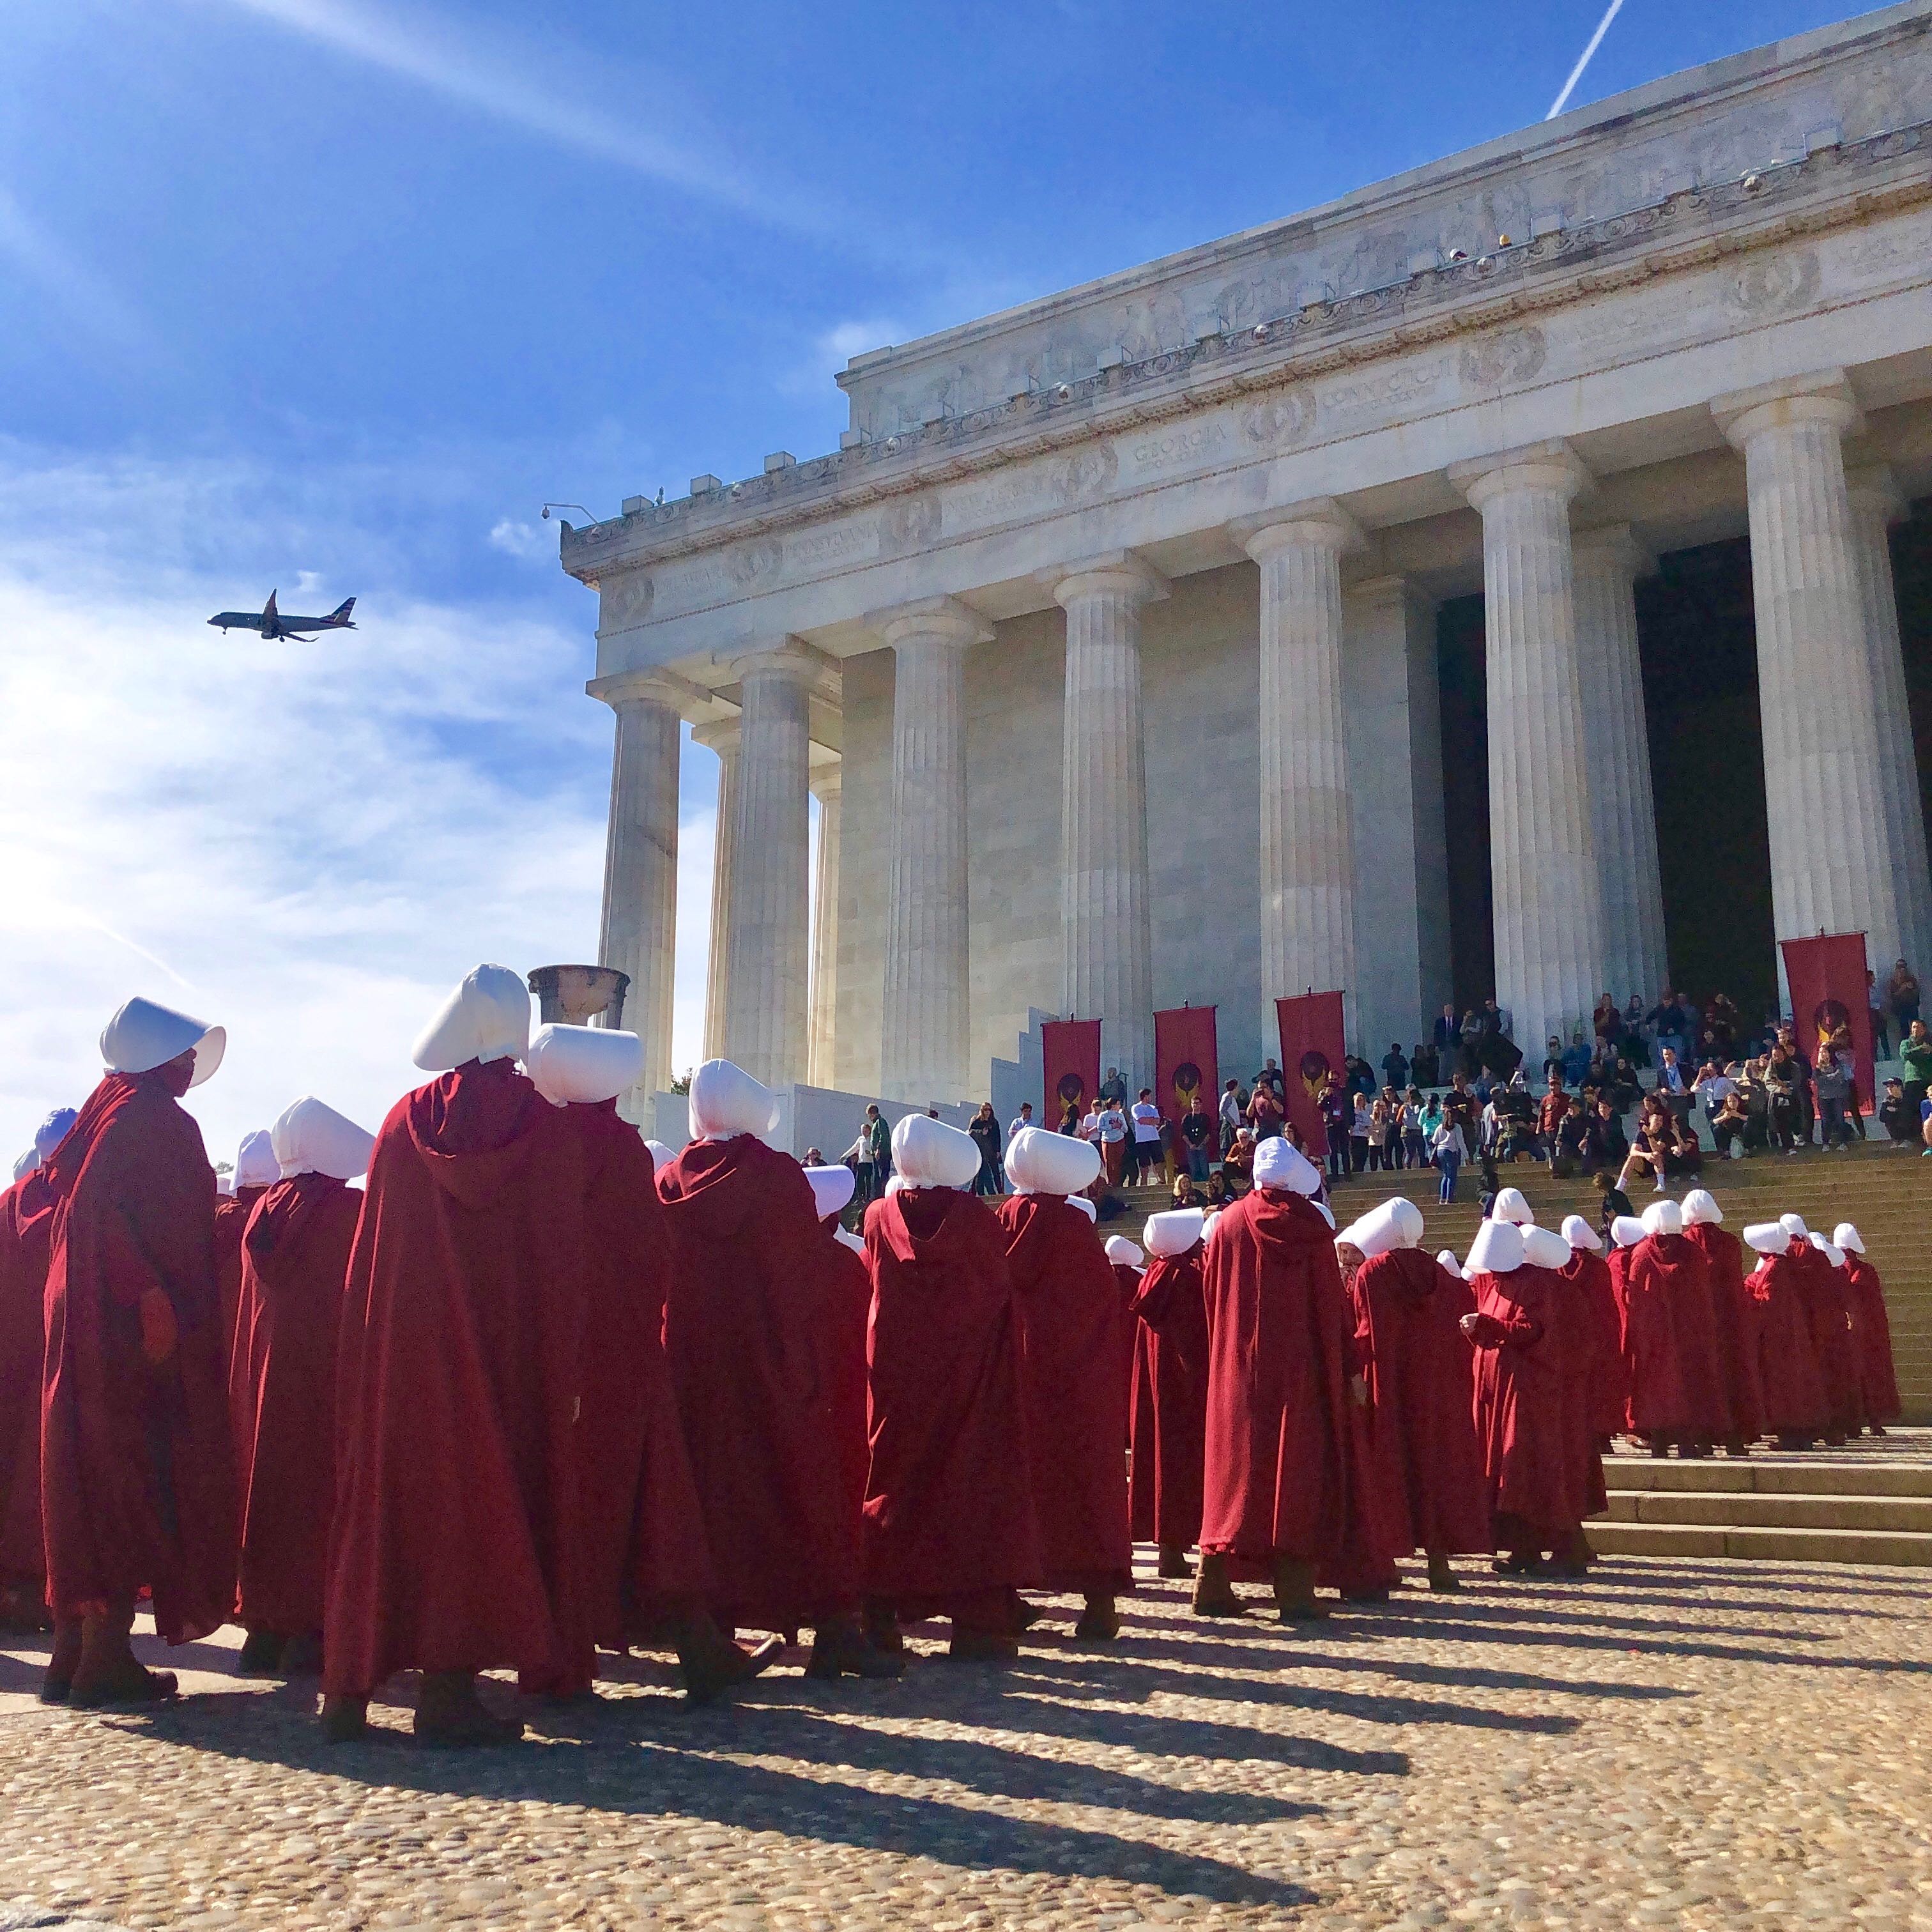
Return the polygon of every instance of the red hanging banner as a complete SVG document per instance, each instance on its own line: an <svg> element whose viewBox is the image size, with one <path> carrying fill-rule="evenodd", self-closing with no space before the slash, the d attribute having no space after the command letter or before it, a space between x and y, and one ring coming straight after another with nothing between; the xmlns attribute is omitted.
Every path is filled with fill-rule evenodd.
<svg viewBox="0 0 1932 1932"><path fill-rule="evenodd" d="M1302 1133L1310 1159L1324 1159L1329 1149L1320 1110L1320 1099L1331 1074L1343 1071L1345 1056L1342 994L1338 991L1276 999L1276 1005L1288 1116Z"/></svg>
<svg viewBox="0 0 1932 1932"><path fill-rule="evenodd" d="M1072 1104L1082 1116L1094 1102L1100 1086L1100 1020L1046 1021L1042 1026L1043 1089L1040 1124L1052 1131L1059 1129L1066 1105Z"/></svg>
<svg viewBox="0 0 1932 1932"><path fill-rule="evenodd" d="M1790 994L1796 1043L1808 1063L1814 1066L1820 1035L1844 1030L1849 1033L1861 1110L1871 1113L1876 1106L1874 1053L1866 976L1868 967L1864 933L1829 934L1780 942Z"/></svg>
<svg viewBox="0 0 1932 1932"><path fill-rule="evenodd" d="M1210 1123L1210 1154L1219 1150L1218 1096L1220 1090L1216 1008L1212 1005L1198 1009L1190 1007L1156 1012L1154 1016L1156 1068L1154 1101L1167 1125L1168 1146L1177 1147L1179 1122L1197 1098Z"/></svg>

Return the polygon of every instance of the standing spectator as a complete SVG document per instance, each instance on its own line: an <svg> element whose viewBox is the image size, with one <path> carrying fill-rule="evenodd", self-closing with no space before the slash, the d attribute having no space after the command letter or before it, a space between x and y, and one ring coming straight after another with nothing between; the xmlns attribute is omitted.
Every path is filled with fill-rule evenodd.
<svg viewBox="0 0 1932 1932"><path fill-rule="evenodd" d="M1257 1082L1249 1102L1246 1115L1254 1141L1258 1144L1280 1134L1284 1116L1282 1106L1274 1088L1263 1080Z"/></svg>
<svg viewBox="0 0 1932 1932"><path fill-rule="evenodd" d="M1418 1042L1412 1052L1409 1078L1418 1087L1433 1087L1439 1083L1441 1077L1441 1053L1438 1048L1429 1042Z"/></svg>
<svg viewBox="0 0 1932 1932"><path fill-rule="evenodd" d="M1554 1162L1557 1152L1556 1142L1559 1128L1570 1112L1570 1097L1564 1090L1560 1066L1549 1073L1546 1090L1538 1108L1537 1127L1538 1150L1546 1161Z"/></svg>
<svg viewBox="0 0 1932 1932"><path fill-rule="evenodd" d="M1885 990L1880 987L1875 972L1868 969L1866 974L1870 1025L1875 1058L1884 1059L1891 1058L1889 1028L1891 1012Z"/></svg>
<svg viewBox="0 0 1932 1932"><path fill-rule="evenodd" d="M1906 1100L1915 1112L1927 1097L1929 1088L1932 1088L1932 1037L1924 1022L1915 1017L1906 1024L1906 1036L1900 1043L1899 1057L1904 1066L1904 1090Z"/></svg>
<svg viewBox="0 0 1932 1932"><path fill-rule="evenodd" d="M1255 1076L1251 1084L1256 1090L1264 1086L1272 1090L1278 1102L1286 1102L1286 1084L1284 1077L1275 1060L1270 1057L1265 1060L1263 1069Z"/></svg>
<svg viewBox="0 0 1932 1932"><path fill-rule="evenodd" d="M1129 1126L1126 1116L1118 1103L1108 1099L1097 1113L1095 1135L1100 1148L1106 1183L1109 1187L1118 1188L1122 1184L1128 1143Z"/></svg>
<svg viewBox="0 0 1932 1932"><path fill-rule="evenodd" d="M1006 1132L1008 1142L1024 1128L1029 1128L1034 1125L1033 1110L1030 1102L1022 1102L1018 1114L1009 1125Z"/></svg>
<svg viewBox="0 0 1932 1932"><path fill-rule="evenodd" d="M1599 1156L1595 1126L1581 1094L1569 1096L1566 1112L1558 1124L1550 1156L1550 1170L1553 1178L1569 1178Z"/></svg>
<svg viewBox="0 0 1932 1932"><path fill-rule="evenodd" d="M1328 1148L1328 1166L1330 1179L1346 1178L1349 1169L1349 1141L1352 1113L1350 1097L1340 1074L1331 1073L1319 1104Z"/></svg>
<svg viewBox="0 0 1932 1932"><path fill-rule="evenodd" d="M1651 1057L1645 1032L1646 1014L1641 996L1633 992L1623 1011L1623 1052L1634 1066L1640 1067L1651 1064Z"/></svg>
<svg viewBox="0 0 1932 1932"><path fill-rule="evenodd" d="M1419 1168L1425 1164L1426 1153L1421 1096L1418 1088L1411 1085L1404 1097L1400 1118L1400 1139L1402 1165L1410 1168Z"/></svg>
<svg viewBox="0 0 1932 1932"><path fill-rule="evenodd" d="M1426 1157L1433 1165L1433 1136L1443 1122L1444 1114L1441 1096L1432 1093L1428 1097L1422 1112L1420 1130Z"/></svg>
<svg viewBox="0 0 1932 1932"><path fill-rule="evenodd" d="M1896 962L1887 982L1887 999L1901 1038L1908 1034L1919 1017L1921 999L1918 982L1904 958L1899 958Z"/></svg>
<svg viewBox="0 0 1932 1932"><path fill-rule="evenodd" d="M1144 1184L1150 1170L1162 1167L1162 1120L1159 1108L1154 1103L1151 1088L1142 1088L1131 1113L1132 1137L1131 1150L1136 1180Z"/></svg>
<svg viewBox="0 0 1932 1932"><path fill-rule="evenodd" d="M1352 1109L1349 1124L1351 1162L1353 1172L1363 1174L1368 1171L1372 1114L1369 1100L1358 1091L1352 1095Z"/></svg>
<svg viewBox="0 0 1932 1932"><path fill-rule="evenodd" d="M1399 1042L1392 1042L1388 1053L1384 1057L1382 1064L1386 1084L1399 1090L1408 1084L1411 1074L1410 1063L1404 1055Z"/></svg>
<svg viewBox="0 0 1932 1932"><path fill-rule="evenodd" d="M1453 1057L1460 1049L1462 1040L1462 1031L1453 1003L1445 1003L1433 1024L1432 1043L1439 1060L1444 1056Z"/></svg>
<svg viewBox="0 0 1932 1932"><path fill-rule="evenodd" d="M1125 1080L1118 1067L1109 1066L1106 1078L1102 1083L1096 1097L1101 1102L1114 1104L1124 1109L1126 1101L1127 1090Z"/></svg>
<svg viewBox="0 0 1932 1932"><path fill-rule="evenodd" d="M982 1103L969 1124L968 1131L980 1150L981 1165L971 1191L982 1196L1004 1194L1005 1186L1003 1165L1004 1144L999 1125L989 1100Z"/></svg>
<svg viewBox="0 0 1932 1932"><path fill-rule="evenodd" d="M1769 1141L1778 1150L1787 1154L1795 1152L1798 1119L1796 1064L1780 1042L1762 1064L1767 1108L1767 1126Z"/></svg>
<svg viewBox="0 0 1932 1932"><path fill-rule="evenodd" d="M1184 1165L1185 1172L1194 1180L1204 1184L1209 1177L1210 1160L1213 1147L1214 1125L1202 1106L1198 1093L1191 1098L1189 1108L1178 1126L1177 1165Z"/></svg>
<svg viewBox="0 0 1932 1932"><path fill-rule="evenodd" d="M1611 995L1606 992L1600 994L1592 1016L1592 1030L1600 1047L1612 1059L1621 1048L1626 1030L1623 1016Z"/></svg>
<svg viewBox="0 0 1932 1932"><path fill-rule="evenodd" d="M878 1105L868 1105L855 1141L842 1158L853 1163L855 1174L856 1198L862 1204L878 1198L883 1188L884 1177L878 1170L878 1142L874 1132L874 1124L880 1121ZM886 1144L889 1148L890 1138L887 1130Z"/></svg>
<svg viewBox="0 0 1932 1932"><path fill-rule="evenodd" d="M1814 1084L1820 1120L1820 1144L1826 1149L1848 1149L1854 1136L1845 1114L1852 1082L1845 1059L1828 1040L1820 1039L1815 1060Z"/></svg>
<svg viewBox="0 0 1932 1932"><path fill-rule="evenodd" d="M1441 1177L1438 1198L1442 1204L1454 1202L1459 1168L1468 1151L1459 1121L1453 1120L1439 1121L1431 1137L1430 1147Z"/></svg>
<svg viewBox="0 0 1932 1932"><path fill-rule="evenodd" d="M1237 1081L1231 1078L1226 1084L1219 1106L1219 1118L1220 1150L1224 1153L1232 1144L1241 1129L1244 1118L1243 1110L1238 1096Z"/></svg>
<svg viewBox="0 0 1932 1932"><path fill-rule="evenodd" d="M1391 1144L1397 1132L1392 1114L1400 1108L1392 1108L1387 1093L1377 1097L1370 1108L1368 1138L1368 1161L1370 1171L1389 1171L1393 1166Z"/></svg>
<svg viewBox="0 0 1932 1932"><path fill-rule="evenodd" d="M1472 1078L1483 1064L1482 1043L1484 1029L1482 1021L1475 1010L1465 1011L1460 1028L1460 1051L1462 1070Z"/></svg>

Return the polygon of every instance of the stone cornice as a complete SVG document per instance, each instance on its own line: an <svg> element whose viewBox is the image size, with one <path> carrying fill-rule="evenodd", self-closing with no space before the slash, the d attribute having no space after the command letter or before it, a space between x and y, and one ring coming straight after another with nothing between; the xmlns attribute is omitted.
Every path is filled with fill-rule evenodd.
<svg viewBox="0 0 1932 1932"><path fill-rule="evenodd" d="M700 497L644 508L583 529L564 526L563 567L583 580L724 545L1249 394L1286 390L1314 376L1396 356L1598 295L1932 201L1932 121L1750 172L1736 182L1674 194L1656 203L1532 238L1466 262L1424 269L1398 282L1234 330L915 431L825 454Z"/></svg>

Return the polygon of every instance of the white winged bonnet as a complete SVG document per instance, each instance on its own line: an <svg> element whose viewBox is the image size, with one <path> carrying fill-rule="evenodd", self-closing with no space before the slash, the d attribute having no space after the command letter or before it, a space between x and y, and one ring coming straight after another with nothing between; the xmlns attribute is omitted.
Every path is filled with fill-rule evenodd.
<svg viewBox="0 0 1932 1932"><path fill-rule="evenodd" d="M1470 1250L1464 1271L1466 1276L1480 1274L1502 1275L1512 1273L1524 1264L1524 1234L1516 1223L1492 1219L1481 1222Z"/></svg>
<svg viewBox="0 0 1932 1932"><path fill-rule="evenodd" d="M1184 1255L1204 1238L1205 1216L1203 1210L1197 1208L1166 1210L1149 1216L1142 1233L1146 1250L1157 1258Z"/></svg>
<svg viewBox="0 0 1932 1932"><path fill-rule="evenodd" d="M729 1060L716 1059L704 1062L692 1076L688 1096L689 1123L695 1138L716 1141L748 1135L763 1136L776 1128L779 1103L771 1090Z"/></svg>
<svg viewBox="0 0 1932 1932"><path fill-rule="evenodd" d="M1288 1190L1306 1197L1318 1194L1322 1184L1321 1174L1302 1153L1280 1136L1274 1136L1260 1143L1253 1156L1252 1180L1256 1188Z"/></svg>
<svg viewBox="0 0 1932 1932"><path fill-rule="evenodd" d="M1534 1225L1535 1216L1522 1192L1514 1186L1506 1186L1499 1190L1492 1206L1490 1219L1521 1226Z"/></svg>
<svg viewBox="0 0 1932 1932"><path fill-rule="evenodd" d="M1684 1219L1681 1205L1675 1201L1667 1198L1653 1202L1645 1210L1640 1219L1647 1234L1654 1236L1681 1234L1683 1231Z"/></svg>
<svg viewBox="0 0 1932 1932"><path fill-rule="evenodd" d="M1604 1244L1600 1234L1582 1215L1573 1213L1566 1217L1562 1226L1562 1236L1573 1251L1580 1250L1593 1252L1600 1250Z"/></svg>
<svg viewBox="0 0 1932 1932"><path fill-rule="evenodd" d="M856 1178L851 1169L842 1165L808 1167L804 1169L806 1177L813 1190L818 1217L821 1222L842 1212L850 1202L855 1190Z"/></svg>
<svg viewBox="0 0 1932 1932"><path fill-rule="evenodd" d="M373 1150L375 1137L360 1126L314 1096L305 1096L291 1104L275 1121L269 1136L280 1178L318 1172L346 1182L366 1173Z"/></svg>
<svg viewBox="0 0 1932 1932"><path fill-rule="evenodd" d="M970 1188L980 1171L982 1162L978 1144L964 1131L921 1113L904 1116L893 1127L890 1141L896 1172L912 1187Z"/></svg>
<svg viewBox="0 0 1932 1932"><path fill-rule="evenodd" d="M522 976L500 965L484 964L473 969L455 987L415 1042L411 1060L418 1068L432 1072L448 1071L472 1060L488 1062L504 1058L522 1059L530 1043L530 998Z"/></svg>
<svg viewBox="0 0 1932 1932"><path fill-rule="evenodd" d="M522 1057L526 1071L543 1096L559 1108L571 1104L601 1103L616 1098L635 1085L643 1071L644 1052L640 1037L632 1031L548 1022L537 1029Z"/></svg>
<svg viewBox="0 0 1932 1932"><path fill-rule="evenodd" d="M1138 1245L1126 1237L1116 1234L1108 1238L1104 1244L1105 1256L1111 1264L1138 1269L1144 1266L1146 1256Z"/></svg>
<svg viewBox="0 0 1932 1932"><path fill-rule="evenodd" d="M1009 1181L1016 1192L1073 1196L1091 1185L1101 1173L1099 1150L1090 1142L1030 1126L1012 1136L1006 1151L1004 1166Z"/></svg>
<svg viewBox="0 0 1932 1932"><path fill-rule="evenodd" d="M128 1000L111 1018L100 1036L100 1050L104 1065L111 1071L130 1074L152 1071L193 1048L195 1056L190 1087L199 1086L212 1076L221 1062L226 1045L226 1029L138 996Z"/></svg>
<svg viewBox="0 0 1932 1932"><path fill-rule="evenodd" d="M1682 1204L1683 1219L1686 1227L1720 1224L1724 1218L1722 1210L1708 1190L1700 1188L1690 1190L1684 1197Z"/></svg>
<svg viewBox="0 0 1932 1932"><path fill-rule="evenodd" d="M282 1177L283 1171L270 1130L255 1130L245 1134L239 1144L233 1168L232 1184L236 1189L269 1186Z"/></svg>

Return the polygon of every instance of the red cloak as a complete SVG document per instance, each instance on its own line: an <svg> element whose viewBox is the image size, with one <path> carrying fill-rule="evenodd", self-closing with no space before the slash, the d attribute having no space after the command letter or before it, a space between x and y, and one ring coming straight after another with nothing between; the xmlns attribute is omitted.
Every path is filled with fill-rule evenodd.
<svg viewBox="0 0 1932 1932"><path fill-rule="evenodd" d="M1574 1339L1564 1325L1575 1302L1571 1285L1560 1272L1526 1264L1504 1275L1478 1274L1474 1283L1477 1306L1475 1406L1498 1540L1507 1547L1565 1550L1586 1509L1568 1411L1573 1377L1570 1356Z"/></svg>
<svg viewBox="0 0 1932 1932"><path fill-rule="evenodd" d="M1816 1436L1826 1428L1830 1412L1826 1385L1815 1352L1807 1310L1808 1293L1802 1257L1813 1252L1801 1238L1783 1253L1766 1257L1747 1280L1746 1288L1755 1305L1754 1331L1765 1432L1779 1435Z"/></svg>
<svg viewBox="0 0 1932 1932"><path fill-rule="evenodd" d="M1805 1252L1796 1257L1804 1290L1804 1303L1814 1354L1823 1378L1827 1403L1827 1429L1831 1436L1856 1435L1861 1424L1861 1378L1852 1336L1846 1270L1834 1267L1826 1254L1807 1243Z"/></svg>
<svg viewBox="0 0 1932 1932"><path fill-rule="evenodd" d="M1028 1453L1047 1588L1058 1592L1120 1594L1132 1588L1132 1556L1126 1453L1130 1338L1118 1286L1094 1226L1083 1211L1057 1196L1021 1194L1002 1199L994 1211L1004 1232L1019 1323L1022 1397Z"/></svg>
<svg viewBox="0 0 1932 1932"><path fill-rule="evenodd" d="M46 1568L41 1520L40 1435L45 1330L45 1293L56 1202L46 1178L38 1168L0 1194L0 1588L16 1588L37 1597L44 1592Z"/></svg>
<svg viewBox="0 0 1932 1932"><path fill-rule="evenodd" d="M558 1118L578 1142L584 1177L583 1408L578 1431L589 1569L584 1620L568 1637L575 1660L564 1688L586 1686L594 1671L593 1646L620 1649L630 1634L646 1635L667 1619L687 1616L711 1594L716 1580L665 1354L664 1330L671 1265L668 1231L655 1185L652 1156L636 1130L618 1117L615 1100L566 1105Z"/></svg>
<svg viewBox="0 0 1932 1932"><path fill-rule="evenodd" d="M1620 1312L1619 1352L1622 1379L1628 1392L1624 1426L1636 1434L1676 1434L1684 1430L1688 1412L1678 1369L1673 1316L1674 1303L1668 1274L1654 1263L1654 1238L1648 1236L1612 1255L1610 1262Z"/></svg>
<svg viewBox="0 0 1932 1932"><path fill-rule="evenodd" d="M242 1239L240 1297L228 1385L240 1507L241 1553L236 1619L248 1628L288 1636L320 1634L323 1625L328 1531L334 1504L336 1358L349 1262L364 1196L338 1178L307 1172L264 1190Z"/></svg>
<svg viewBox="0 0 1932 1932"><path fill-rule="evenodd" d="M579 1628L587 1585L577 1444L586 1298L580 1216L568 1211L584 1190L581 1141L511 1060L469 1061L404 1096L377 1133L346 1282L338 1383L337 1495L326 1606L324 1691L364 1697L398 1669L450 1672L510 1666L535 1682L555 1683L571 1663L566 1634Z"/></svg>
<svg viewBox="0 0 1932 1932"><path fill-rule="evenodd" d="M1442 1555L1488 1552L1494 1547L1484 1455L1474 1417L1475 1354L1458 1324L1476 1306L1469 1286L1420 1249L1399 1249L1367 1259L1355 1274L1350 1295L1357 1312L1355 1341L1369 1384L1371 1433L1392 1462L1396 1541L1403 1554L1419 1548Z"/></svg>
<svg viewBox="0 0 1932 1932"><path fill-rule="evenodd" d="M673 1237L674 1270L667 1314L667 1350L718 1584L713 1608L721 1623L778 1632L821 1625L857 1613L860 1594L859 1527L849 1477L855 1450L834 1432L838 1397L837 1296L812 1186L798 1162L749 1134L690 1144L656 1178Z"/></svg>
<svg viewBox="0 0 1932 1932"><path fill-rule="evenodd" d="M1576 1249L1564 1272L1580 1292L1583 1306L1580 1316L1588 1336L1585 1414L1592 1437L1599 1443L1624 1428L1628 1396L1621 1346L1622 1334L1620 1306L1610 1258L1591 1250Z"/></svg>
<svg viewBox="0 0 1932 1932"><path fill-rule="evenodd" d="M1045 1572L1029 1470L1022 1381L1020 1327L1002 1226L982 1200L951 1189L904 1189L872 1204L866 1213L864 1239L872 1292L869 1328L870 1459L864 1510L865 1591L908 1618L964 1612L975 1624L992 1627L1010 1589L1039 1585Z"/></svg>
<svg viewBox="0 0 1932 1932"><path fill-rule="evenodd" d="M104 1076L44 1170L56 1200L46 1296L46 1348L41 1428L42 1504L51 1606L61 1622L122 1609L150 1588L157 1630L171 1644L192 1641L223 1625L233 1610L237 1546L236 1495L218 1328L218 1286L214 1250L214 1182L196 1122L176 1102L185 1084L166 1068ZM143 1330L158 1337L172 1314L175 1344L158 1365L148 1360Z"/></svg>
<svg viewBox="0 0 1932 1932"><path fill-rule="evenodd" d="M862 1565L862 1518L869 1470L868 1336L872 1298L872 1276L867 1258L838 1238L836 1217L821 1225L821 1264L826 1273L828 1300L827 1342L830 1365L830 1430L845 1454L844 1478L853 1521L861 1522Z"/></svg>
<svg viewBox="0 0 1932 1932"><path fill-rule="evenodd" d="M266 1186L238 1187L232 1196L218 1195L214 1213L216 1259L220 1283L220 1334L225 1367L231 1362L236 1342L242 1270L242 1250L244 1233L256 1204L270 1190Z"/></svg>
<svg viewBox="0 0 1932 1932"><path fill-rule="evenodd" d="M1706 1222L1686 1227L1684 1237L1702 1252L1709 1271L1719 1373L1729 1420L1729 1436L1749 1443L1764 1433L1764 1409L1754 1326L1757 1306L1745 1289L1744 1246L1741 1239L1718 1225Z"/></svg>
<svg viewBox="0 0 1932 1932"><path fill-rule="evenodd" d="M1679 1384L1683 1401L1682 1432L1694 1438L1720 1440L1730 1435L1732 1421L1725 1396L1718 1334L1718 1317L1710 1272L1702 1247L1682 1233L1648 1235L1638 1247L1648 1250L1669 1305Z"/></svg>
<svg viewBox="0 0 1932 1932"><path fill-rule="evenodd" d="M1136 1370L1130 1414L1131 1532L1135 1538L1184 1550L1198 1542L1202 1524L1209 1347L1201 1244L1180 1255L1154 1258L1140 1278L1133 1301Z"/></svg>
<svg viewBox="0 0 1932 1932"><path fill-rule="evenodd" d="M1350 1510L1349 1379L1356 1370L1350 1317L1329 1223L1311 1200L1278 1190L1258 1190L1220 1213L1204 1250L1204 1286L1210 1338L1202 1550L1265 1567L1277 1556L1317 1563L1330 1563L1342 1554Z"/></svg>
<svg viewBox="0 0 1932 1932"><path fill-rule="evenodd" d="M1859 1379L1863 1418L1870 1423L1895 1423L1902 1414L1887 1313L1880 1274L1865 1257L1847 1251L1846 1274L1846 1300L1852 1318L1852 1339Z"/></svg>

